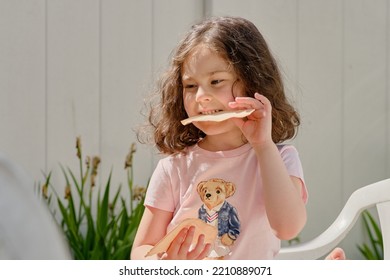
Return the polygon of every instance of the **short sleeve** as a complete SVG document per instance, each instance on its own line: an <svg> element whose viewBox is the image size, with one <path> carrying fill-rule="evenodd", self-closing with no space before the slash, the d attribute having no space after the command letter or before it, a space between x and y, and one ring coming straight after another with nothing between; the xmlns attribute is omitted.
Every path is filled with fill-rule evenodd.
<svg viewBox="0 0 390 280"><path fill-rule="evenodd" d="M308 198L308 194L304 178L303 170L301 162L299 156L298 152L294 146L289 145L285 145L283 146L279 146L279 150L284 163L288 172L290 176L292 176L296 177L300 179L302 184L302 200L306 203Z"/></svg>
<svg viewBox="0 0 390 280"><path fill-rule="evenodd" d="M164 160L160 160L157 165L151 177L148 187L144 203L145 206L149 206L166 211L170 212L174 212L175 204L173 196L171 180L166 171L164 167Z"/></svg>

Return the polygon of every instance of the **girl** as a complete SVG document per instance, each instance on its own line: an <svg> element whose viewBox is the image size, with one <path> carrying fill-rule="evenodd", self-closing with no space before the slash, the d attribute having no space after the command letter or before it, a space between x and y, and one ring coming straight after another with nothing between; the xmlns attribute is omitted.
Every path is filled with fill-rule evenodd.
<svg viewBox="0 0 390 280"><path fill-rule="evenodd" d="M206 257L222 259L271 259L278 253L281 239L288 240L294 238L307 222L305 204L307 196L301 164L296 149L290 145L280 145L283 141L293 138L300 121L297 113L287 100L278 67L263 37L253 23L242 18L230 17L219 17L207 20L194 26L179 44L172 58L169 69L161 79L157 93L161 96L161 104L152 108L149 118L150 123L154 130L154 141L160 151L168 156L160 160L152 176L145 201L146 208L134 242L131 257L135 259L143 259L149 250L173 228L186 218L198 218L216 227L219 234L214 244L204 243L204 235L200 235L193 246L194 227L185 228L180 231L165 253L151 257L162 259L202 259ZM233 118L221 122L201 121L185 126L179 121L192 116L243 109L255 109L247 118Z"/></svg>

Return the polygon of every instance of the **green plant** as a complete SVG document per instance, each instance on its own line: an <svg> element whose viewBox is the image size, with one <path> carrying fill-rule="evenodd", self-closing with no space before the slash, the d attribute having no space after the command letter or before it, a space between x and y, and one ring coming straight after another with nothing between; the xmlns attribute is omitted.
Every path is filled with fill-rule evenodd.
<svg viewBox="0 0 390 280"><path fill-rule="evenodd" d="M377 222L374 218L369 211L365 210L362 214L364 228L368 236L369 240L369 244L365 243L357 246L362 255L368 260L383 260L383 240L381 230Z"/></svg>
<svg viewBox="0 0 390 280"><path fill-rule="evenodd" d="M127 185L129 189L130 197L129 206L122 194L120 185L112 200L110 199L111 179L111 172L103 190L103 196L99 188L97 195L93 195L100 161L100 157L86 157L85 163L83 163L80 137L76 139L77 156L79 161L79 177L69 168L60 167L66 183L64 199L60 197L51 183L51 171L45 178L45 182L41 189L43 195L55 217L58 211L60 218L56 217L65 234L72 252L74 259L129 259L132 245L144 208L143 203L146 187L133 187L133 156L136 150L135 143L131 145L130 151L126 158L125 167L127 174ZM57 203L57 209L51 205L53 192ZM49 195L49 189L53 191Z"/></svg>

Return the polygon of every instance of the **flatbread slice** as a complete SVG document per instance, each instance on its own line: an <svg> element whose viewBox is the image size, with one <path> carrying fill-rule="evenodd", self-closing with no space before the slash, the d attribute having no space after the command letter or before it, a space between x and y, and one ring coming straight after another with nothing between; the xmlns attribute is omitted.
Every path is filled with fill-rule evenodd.
<svg viewBox="0 0 390 280"><path fill-rule="evenodd" d="M232 118L242 118L247 116L251 114L256 109L244 109L246 110L225 111L218 112L213 114L205 115L199 115L188 118L181 121L182 125L187 125L193 122L198 121L212 121L219 122Z"/></svg>
<svg viewBox="0 0 390 280"><path fill-rule="evenodd" d="M211 225L207 224L201 220L196 218L187 218L166 235L144 256L146 257L151 256L155 254L162 253L167 251L170 245L179 232L184 228L192 226L196 227L195 228L195 232L192 242L193 246L197 241L200 234L205 234L205 243L213 244L216 238L217 234L217 228Z"/></svg>

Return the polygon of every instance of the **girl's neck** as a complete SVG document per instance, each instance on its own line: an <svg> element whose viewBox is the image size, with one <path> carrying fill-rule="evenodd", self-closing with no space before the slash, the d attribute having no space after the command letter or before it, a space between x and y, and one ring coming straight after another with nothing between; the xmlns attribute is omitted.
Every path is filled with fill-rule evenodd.
<svg viewBox="0 0 390 280"><path fill-rule="evenodd" d="M206 137L199 141L198 146L205 150L212 151L223 151L232 150L242 146L243 145L247 143L246 139L242 136L238 138L233 138L221 139L221 137L209 135L206 136Z"/></svg>

